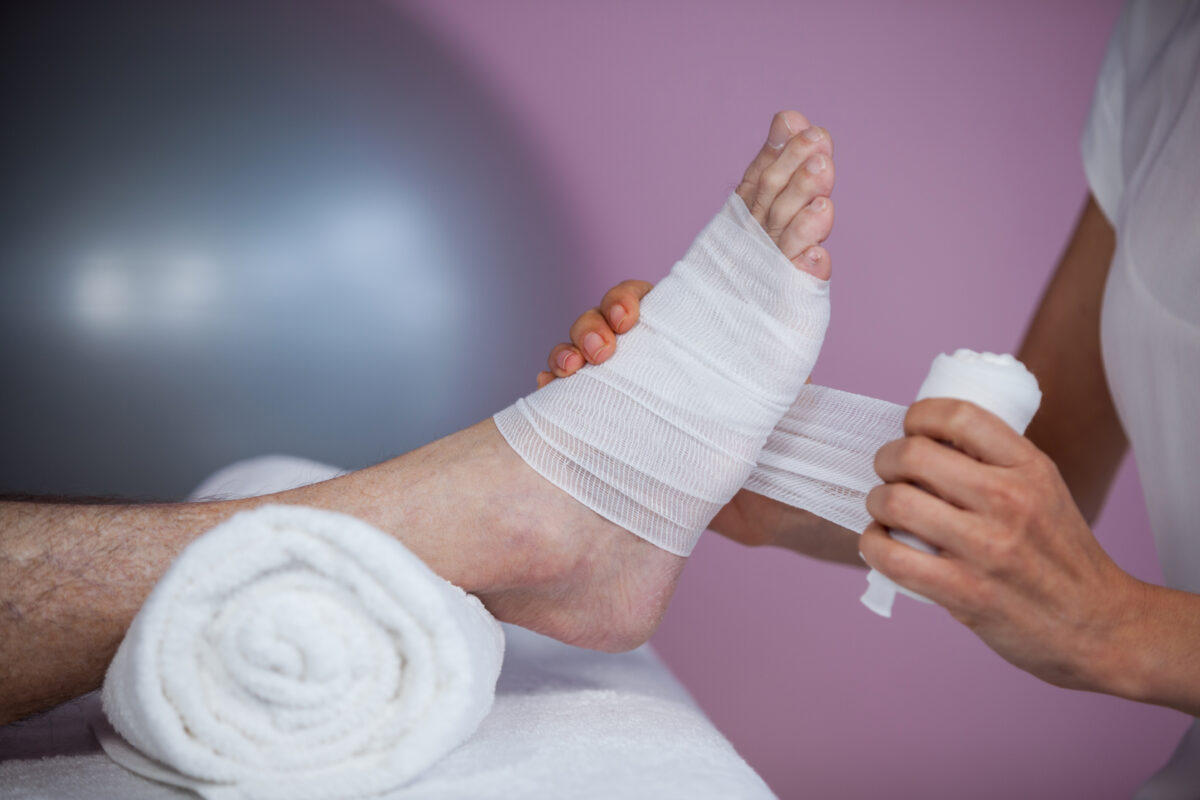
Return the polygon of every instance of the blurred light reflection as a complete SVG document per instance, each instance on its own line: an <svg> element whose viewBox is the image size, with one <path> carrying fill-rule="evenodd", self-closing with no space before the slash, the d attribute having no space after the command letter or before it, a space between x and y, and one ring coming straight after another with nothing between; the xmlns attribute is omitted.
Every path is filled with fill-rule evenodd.
<svg viewBox="0 0 1200 800"><path fill-rule="evenodd" d="M41 0L10 6L0 56L9 106L22 109L0 128L7 166L0 194L0 342L5 381L0 383L0 490L178 497L209 471L242 457L282 451L352 468L375 462L481 420L526 391L546 345L559 337L565 310L582 307L582 298L567 299L571 259L557 210L540 189L539 165L491 95L398 4L308 0L212 0L180 4L151 0Z"/></svg>
<svg viewBox="0 0 1200 800"><path fill-rule="evenodd" d="M136 304L135 288L132 284L132 276L125 265L115 258L102 256L86 259L76 274L71 292L67 294L72 300L72 312L75 319L91 332L97 334L111 334L130 324Z"/></svg>

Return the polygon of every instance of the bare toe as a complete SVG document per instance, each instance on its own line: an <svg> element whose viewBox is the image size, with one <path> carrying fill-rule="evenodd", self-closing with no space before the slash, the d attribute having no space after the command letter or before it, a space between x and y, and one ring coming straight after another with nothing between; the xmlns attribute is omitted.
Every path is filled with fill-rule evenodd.
<svg viewBox="0 0 1200 800"><path fill-rule="evenodd" d="M819 194L830 194L833 184L833 164L829 135L819 128L811 127L791 139L779 153L776 161L761 172L753 198L747 207L771 237L776 239L798 209L804 206ZM786 214L790 207L791 215Z"/></svg>
<svg viewBox="0 0 1200 800"><path fill-rule="evenodd" d="M778 245L783 254L791 260L808 248L825 240L832 231L834 215L833 201L827 197L819 196L797 212L787 224L777 239Z"/></svg>
<svg viewBox="0 0 1200 800"><path fill-rule="evenodd" d="M815 244L791 260L795 266L821 280L829 280L832 272L832 267L830 255L824 248Z"/></svg>
<svg viewBox="0 0 1200 800"><path fill-rule="evenodd" d="M819 151L809 154L791 175L789 182L775 197L766 212L765 230L778 244L785 229L801 211L822 196L828 197L832 191L835 179L835 172L832 158L824 152ZM828 230L824 235L810 243L814 243L828 235Z"/></svg>
<svg viewBox="0 0 1200 800"><path fill-rule="evenodd" d="M784 145L797 133L810 127L808 120L799 112L787 110L776 113L772 119L766 141L745 172L736 192L749 207L757 192L757 186L762 172L776 161Z"/></svg>

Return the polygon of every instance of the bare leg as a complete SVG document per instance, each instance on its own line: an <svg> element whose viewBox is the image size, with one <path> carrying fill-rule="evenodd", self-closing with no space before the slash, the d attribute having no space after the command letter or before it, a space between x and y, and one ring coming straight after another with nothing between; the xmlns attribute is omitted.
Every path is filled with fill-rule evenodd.
<svg viewBox="0 0 1200 800"><path fill-rule="evenodd" d="M98 687L111 657L142 602L169 564L190 541L236 512L269 502L311 505L352 514L396 536L435 571L481 598L499 618L580 646L609 650L627 649L645 641L656 628L685 560L658 548L612 524L539 476L507 445L490 419L401 457L337 479L262 498L177 505L120 506L0 502L0 725ZM799 267L828 266L828 256L815 243L825 238L832 221L832 206L825 198L833 182L829 135L792 136L809 126L802 116L789 112L775 117L769 141L748 169L738 192L777 244Z"/></svg>

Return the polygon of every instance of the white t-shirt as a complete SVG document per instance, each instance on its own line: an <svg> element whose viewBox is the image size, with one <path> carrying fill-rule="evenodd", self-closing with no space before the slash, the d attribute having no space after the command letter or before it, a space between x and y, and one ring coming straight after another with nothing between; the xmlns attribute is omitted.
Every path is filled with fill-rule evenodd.
<svg viewBox="0 0 1200 800"><path fill-rule="evenodd" d="M1102 67L1083 141L1083 161L1092 193L1116 232L1116 247L1103 301L1101 332L1104 366L1119 416L1131 442L1140 473L1151 524L1168 586L1200 594L1200 2L1132 0L1122 12ZM1200 798L1200 720L1185 737L1170 764L1141 789L1138 799Z"/></svg>

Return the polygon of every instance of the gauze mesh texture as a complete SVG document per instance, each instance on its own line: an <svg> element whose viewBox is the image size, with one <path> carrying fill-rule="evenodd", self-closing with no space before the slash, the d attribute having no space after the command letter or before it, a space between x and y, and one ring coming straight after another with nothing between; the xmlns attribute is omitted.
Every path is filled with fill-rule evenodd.
<svg viewBox="0 0 1200 800"><path fill-rule="evenodd" d="M817 358L829 317L828 284L792 266L752 217L739 197L733 195L662 282L643 299L639 325L622 337L617 353L604 364L585 367L569 380L555 381L496 415L494 420L507 441L539 474L609 520L672 553L687 555L713 516L744 485L771 430L793 402Z"/></svg>
<svg viewBox="0 0 1200 800"><path fill-rule="evenodd" d="M874 470L874 456L882 444L903 437L903 419L908 407L881 400L815 385L806 385L769 437L745 486L748 490L808 511L860 534L873 521L865 507L865 493L881 482Z"/></svg>

